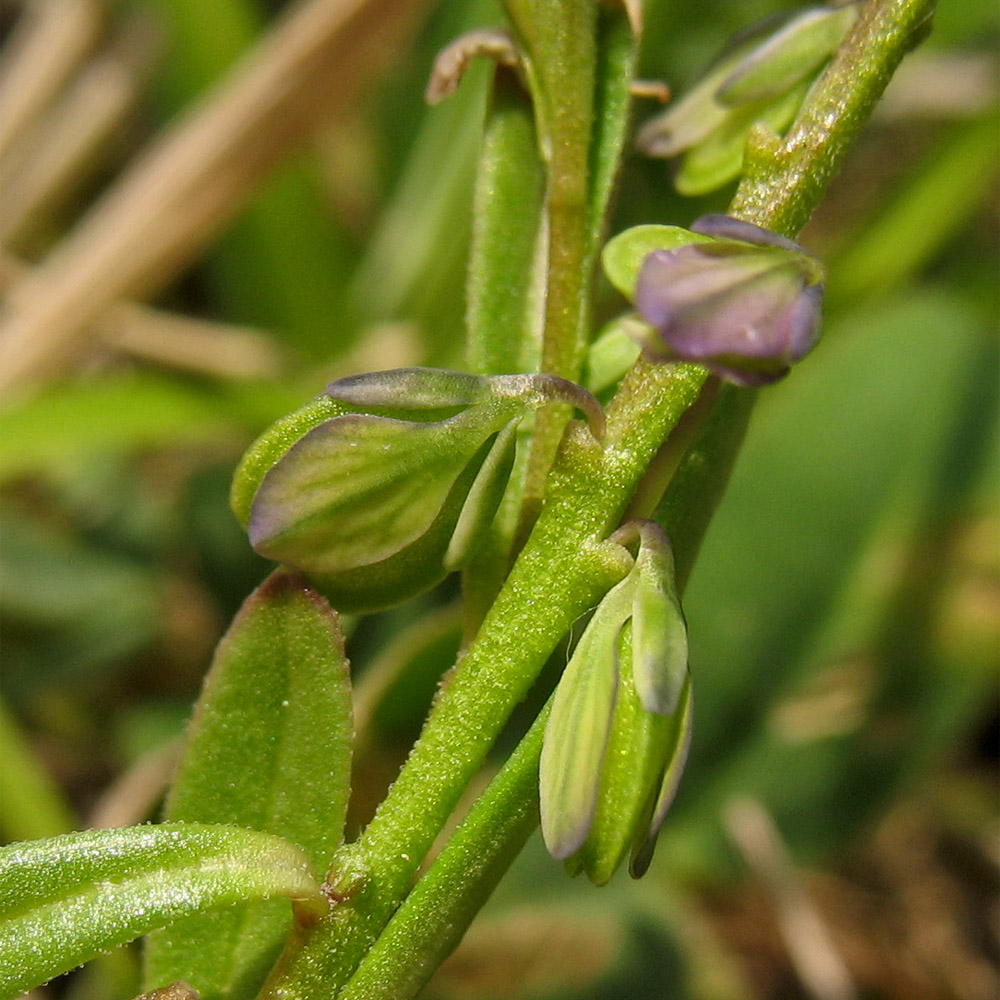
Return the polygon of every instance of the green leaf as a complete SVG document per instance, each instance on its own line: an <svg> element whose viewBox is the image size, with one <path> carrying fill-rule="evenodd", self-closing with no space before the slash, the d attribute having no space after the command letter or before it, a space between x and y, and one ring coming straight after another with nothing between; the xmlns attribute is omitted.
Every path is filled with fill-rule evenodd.
<svg viewBox="0 0 1000 1000"><path fill-rule="evenodd" d="M594 257L606 230L610 203L620 169L627 138L632 100L631 89L635 75L640 25L631 23L625 3L602 4L598 10L595 79L594 124L591 140L588 214L590 223L590 245Z"/></svg>
<svg viewBox="0 0 1000 1000"><path fill-rule="evenodd" d="M278 837L233 827L192 824L167 824L69 834L46 840L15 844L0 850L0 952L6 960L0 966L0 1000L8 1000L108 950L195 911L284 895L322 907L326 903L303 852Z"/></svg>
<svg viewBox="0 0 1000 1000"><path fill-rule="evenodd" d="M57 671L84 670L121 660L155 639L163 628L162 590L152 569L133 556L103 550L47 519L31 517L9 504L2 504L3 544L0 548L0 614L5 620L3 681L11 692L38 688Z"/></svg>
<svg viewBox="0 0 1000 1000"><path fill-rule="evenodd" d="M317 871L324 871L342 838L349 791L352 731L349 677L337 615L296 573L275 572L249 598L221 643L196 709L186 748L167 801L166 814L172 820L232 823L284 837L302 848ZM278 908L268 905L194 917L151 937L147 945L145 982L148 988L184 977L204 998L250 996L281 942L287 923Z"/></svg>
<svg viewBox="0 0 1000 1000"><path fill-rule="evenodd" d="M27 840L58 835L76 826L69 806L60 793L55 783L34 754L27 738L6 706L0 701L0 803L4 803L0 815L0 835L6 840Z"/></svg>

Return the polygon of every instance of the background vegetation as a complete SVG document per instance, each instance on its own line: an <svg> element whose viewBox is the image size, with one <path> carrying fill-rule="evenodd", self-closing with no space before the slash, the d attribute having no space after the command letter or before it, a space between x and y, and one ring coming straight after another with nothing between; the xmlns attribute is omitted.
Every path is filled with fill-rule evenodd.
<svg viewBox="0 0 1000 1000"><path fill-rule="evenodd" d="M486 71L476 65L455 96L429 110L421 97L434 52L462 30L501 19L493 2L399 0L311 56L282 33L277 7L258 0L41 0L3 5L0 274L7 300L0 328L0 506L4 713L0 733L0 834L9 841L154 817L174 751L218 635L268 566L252 554L226 506L231 469L254 435L340 374L416 363L462 367L465 255ZM744 449L685 596L698 698L693 756L649 876L600 889L568 880L535 838L427 995L442 998L652 998L667 995L695 1000L813 997L989 1000L997 994L1000 941L995 794L1000 548L997 517L996 8L987 0L944 1L931 39L907 61L802 242L829 264L826 338L791 380L763 394ZM418 731L437 677L453 658L459 637L448 584L425 599L349 625L359 732L352 823L366 819ZM781 7L769 0L648 3L642 72L681 92L733 32ZM673 193L668 164L631 156L621 181L615 229L648 221L682 224L726 204L730 191L692 200ZM138 992L134 954L124 950L48 991L75 1000L128 998ZM603 289L608 316L622 304Z"/></svg>

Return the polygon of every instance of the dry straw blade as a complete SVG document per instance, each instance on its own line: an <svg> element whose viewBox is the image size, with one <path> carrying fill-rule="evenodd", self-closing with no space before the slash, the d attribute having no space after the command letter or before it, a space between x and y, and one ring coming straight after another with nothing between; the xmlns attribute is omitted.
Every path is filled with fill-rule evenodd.
<svg viewBox="0 0 1000 1000"><path fill-rule="evenodd" d="M218 88L145 151L74 230L29 277L11 289L0 331L0 390L14 390L58 372L82 352L89 326L110 303L124 295L149 294L164 286L230 220L281 158L326 118L345 107L399 45L406 32L413 27L428 0L309 0L290 11Z"/></svg>

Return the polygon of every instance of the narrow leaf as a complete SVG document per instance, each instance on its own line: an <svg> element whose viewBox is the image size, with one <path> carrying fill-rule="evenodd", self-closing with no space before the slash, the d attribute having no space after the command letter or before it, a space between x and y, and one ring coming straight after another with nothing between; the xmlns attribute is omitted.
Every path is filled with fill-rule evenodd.
<svg viewBox="0 0 1000 1000"><path fill-rule="evenodd" d="M477 173L467 296L468 358L473 370L490 375L537 369L540 357L539 305L537 284L538 254L545 248L539 238L545 178L539 155L531 101L517 77L510 70L496 69Z"/></svg>
<svg viewBox="0 0 1000 1000"><path fill-rule="evenodd" d="M631 106L631 87L635 74L641 17L632 18L625 4L605 4L598 9L594 123L592 138L588 207L591 247L597 249L604 234L612 195L622 160L628 129Z"/></svg>
<svg viewBox="0 0 1000 1000"><path fill-rule="evenodd" d="M22 732L14 716L6 706L0 701L0 803L4 803L0 815L0 835L6 840L25 840L57 835L76 826L70 807L55 783L33 751L26 734Z"/></svg>
<svg viewBox="0 0 1000 1000"><path fill-rule="evenodd" d="M281 838L233 827L192 824L168 824L69 834L41 841L21 843L0 849L0 993L0 1000L12 998L117 946L199 910L279 896L314 901L319 907L325 902L304 853Z"/></svg>
<svg viewBox="0 0 1000 1000"><path fill-rule="evenodd" d="M328 605L295 574L278 571L250 596L221 643L196 710L187 745L167 802L167 818L238 824L283 836L302 848L318 872L324 870L342 837L349 791L352 730L349 680L338 618ZM146 988L183 978L201 993L202 998L250 996L263 970L281 942L288 920L272 906L198 915L152 937L146 946Z"/></svg>

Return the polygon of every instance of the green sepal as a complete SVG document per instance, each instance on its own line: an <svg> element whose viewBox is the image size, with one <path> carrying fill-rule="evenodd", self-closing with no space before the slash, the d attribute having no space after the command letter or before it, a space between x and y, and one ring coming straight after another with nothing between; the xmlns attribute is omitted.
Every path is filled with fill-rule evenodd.
<svg viewBox="0 0 1000 1000"><path fill-rule="evenodd" d="M690 197L706 194L736 179L742 171L744 151L751 128L756 125L763 125L778 134L782 134L794 119L808 91L811 79L800 84L787 93L776 98L745 104L730 110L722 121L697 145L687 152L674 179L676 189L680 194Z"/></svg>
<svg viewBox="0 0 1000 1000"><path fill-rule="evenodd" d="M563 860L574 854L586 839L597 808L602 769L618 691L617 648L622 627L630 615L634 579L630 574L612 589L599 604L579 640L556 690L540 757L539 778L541 824L543 838L550 855Z"/></svg>
<svg viewBox="0 0 1000 1000"><path fill-rule="evenodd" d="M326 420L350 411L345 405L334 400L322 393L294 412L279 419L257 438L245 452L235 470L230 493L230 506L242 527L246 528L250 521L252 502L264 476L278 461L292 445L314 427Z"/></svg>
<svg viewBox="0 0 1000 1000"><path fill-rule="evenodd" d="M473 554L485 528L492 522L502 499L512 470L516 452L518 420L512 419L496 436L469 490L454 528L442 562L446 571L453 571L465 565Z"/></svg>
<svg viewBox="0 0 1000 1000"><path fill-rule="evenodd" d="M335 607L346 612L362 613L399 604L423 592L441 582L449 571L445 565L445 558L469 493L478 476L480 468L490 453L495 439L490 437L483 445L467 466L460 472L436 517L413 542L379 561L335 572L309 572L309 579Z"/></svg>
<svg viewBox="0 0 1000 1000"><path fill-rule="evenodd" d="M641 824L632 846L629 871L633 878L639 878L646 872L652 859L658 832L674 800L687 759L690 747L693 715L693 701L691 680L689 675L682 691L677 711L665 720L664 731L660 733L666 761L656 798L652 803L648 823Z"/></svg>
<svg viewBox="0 0 1000 1000"><path fill-rule="evenodd" d="M192 913L215 907L281 896L303 901L318 913L326 911L326 902L303 851L277 836L230 826L194 824L167 824L72 833L44 840L18 843L0 850L0 1000L9 1000L109 950Z"/></svg>
<svg viewBox="0 0 1000 1000"><path fill-rule="evenodd" d="M596 886L605 884L625 859L638 836L645 838L651 804L656 798L664 768L664 760L670 760L673 747L674 720L667 716L651 713L645 709L634 686L633 659L635 621L625 624L619 639L617 655L619 684L600 777L600 787L592 823L586 838L577 853L567 860L567 871L573 876L583 871Z"/></svg>
<svg viewBox="0 0 1000 1000"><path fill-rule="evenodd" d="M571 876L584 872L596 884L605 884L630 851L647 859L679 779L687 749L690 715L686 628L674 585L674 570L669 540L656 522L640 520L626 522L609 540L623 546L640 543L631 570L600 602L578 643L555 693L542 747L539 777L543 839L551 855L565 862Z"/></svg>
<svg viewBox="0 0 1000 1000"><path fill-rule="evenodd" d="M820 7L802 12L742 59L716 92L716 99L724 105L733 106L779 97L815 72L835 51L858 16L858 4L847 4L839 7Z"/></svg>
<svg viewBox="0 0 1000 1000"><path fill-rule="evenodd" d="M688 653L687 630L674 579L674 561L669 543L659 526L652 522L646 522L634 569L637 579L633 604L632 630L633 668L635 688L646 712L661 715L671 715L676 711L688 672Z"/></svg>
<svg viewBox="0 0 1000 1000"><path fill-rule="evenodd" d="M613 286L630 301L634 300L638 274L647 255L656 250L673 250L688 245L713 242L713 238L677 226L646 224L626 229L608 241L602 252L601 261L606 275Z"/></svg>
<svg viewBox="0 0 1000 1000"><path fill-rule="evenodd" d="M668 158L694 147L725 121L730 109L720 104L716 98L718 90L729 77L751 46L744 43L723 58L687 93L663 111L646 122L638 132L637 144L647 155Z"/></svg>
<svg viewBox="0 0 1000 1000"><path fill-rule="evenodd" d="M445 420L421 423L365 414L346 414L320 424L300 439L263 479L255 497L248 532L256 552L319 576L381 562L415 541L434 524L459 476L480 450L484 441L513 418L518 406L473 407Z"/></svg>
<svg viewBox="0 0 1000 1000"><path fill-rule="evenodd" d="M238 471L233 501L257 552L307 573L340 610L356 611L387 606L427 589L468 559L497 508L513 461L514 431L502 435L499 450L493 453L494 437L533 409L556 400L581 408L595 437L603 435L604 413L594 396L571 382L543 373L486 377L434 369L413 369L371 373L339 380L328 387L329 402L315 401L262 436Z"/></svg>
<svg viewBox="0 0 1000 1000"><path fill-rule="evenodd" d="M468 407L488 401L498 394L490 380L477 375L444 369L414 367L364 373L335 380L327 386L326 395L336 401L349 405L358 412L371 413L383 412L401 419L419 419L422 411L441 411Z"/></svg>
<svg viewBox="0 0 1000 1000"><path fill-rule="evenodd" d="M633 312L613 318L604 326L588 349L583 372L583 382L589 391L598 396L618 383L623 376L632 368L641 353L637 338L628 331L636 324L646 325Z"/></svg>

